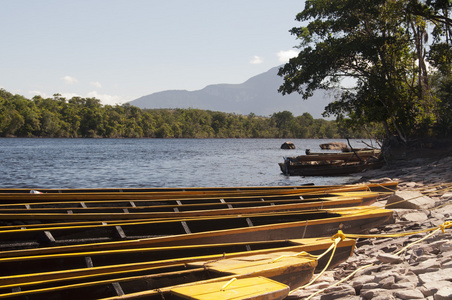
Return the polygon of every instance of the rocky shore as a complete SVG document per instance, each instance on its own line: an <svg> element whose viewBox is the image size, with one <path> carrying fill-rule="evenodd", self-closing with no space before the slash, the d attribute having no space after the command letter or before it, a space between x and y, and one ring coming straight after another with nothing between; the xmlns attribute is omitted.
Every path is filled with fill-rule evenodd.
<svg viewBox="0 0 452 300"><path fill-rule="evenodd" d="M323 300L336 299L430 299L435 300L452 299L452 228L446 228L444 234L441 229L428 236L432 231L405 236L377 238L359 238L352 256L345 262L326 272L312 285L304 289L293 292L287 299L319 299ZM396 193L375 204L381 206L387 206L394 211L394 223L373 229L370 233L375 235L390 234L395 235L406 232L414 232L437 227L452 220L452 156L433 159L418 159L393 163L381 169L364 172L359 182L376 182L388 180L399 180L399 187ZM361 269L349 279L333 287L333 285L359 269ZM414 242L418 242L405 250L404 247Z"/></svg>

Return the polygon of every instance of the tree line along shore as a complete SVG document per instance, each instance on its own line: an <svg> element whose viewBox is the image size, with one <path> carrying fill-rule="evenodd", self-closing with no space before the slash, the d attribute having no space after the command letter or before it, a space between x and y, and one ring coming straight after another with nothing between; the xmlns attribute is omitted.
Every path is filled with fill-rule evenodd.
<svg viewBox="0 0 452 300"><path fill-rule="evenodd" d="M252 113L246 116L236 114L190 108L186 109L142 109L128 104L118 105L102 105L99 99L91 98L73 97L67 100L57 93L51 99L35 96L31 99L0 89L0 137L39 137L62 138L208 138L341 138L345 137L356 138L368 138L367 131L348 131L341 128L336 121L320 119L314 119L308 112L300 116L295 116L289 111L278 112L268 117L258 116Z"/></svg>

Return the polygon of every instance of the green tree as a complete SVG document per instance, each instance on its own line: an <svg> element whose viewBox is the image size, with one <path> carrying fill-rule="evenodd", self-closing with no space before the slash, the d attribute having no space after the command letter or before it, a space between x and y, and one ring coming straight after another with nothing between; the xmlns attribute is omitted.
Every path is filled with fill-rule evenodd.
<svg viewBox="0 0 452 300"><path fill-rule="evenodd" d="M285 111L281 112L275 113L271 116L271 118L276 125L279 131L279 137L288 137L291 130L292 123L294 119L294 118L293 114L289 111Z"/></svg>
<svg viewBox="0 0 452 300"><path fill-rule="evenodd" d="M341 91L337 100L330 104L326 109L325 116L334 115L341 119L350 118L350 124L357 128L361 127L365 124L382 123L388 136L396 134L403 140L426 132L436 120L433 114L436 103L431 93L425 61L426 55L426 19L419 13L415 13L415 8L421 7L420 2L415 0L307 0L303 11L297 15L296 19L301 22L309 22L307 26L293 28L291 32L300 40L300 54L279 70L279 75L284 77L284 82L279 91L285 93L299 92L306 100L317 89L337 89Z"/></svg>

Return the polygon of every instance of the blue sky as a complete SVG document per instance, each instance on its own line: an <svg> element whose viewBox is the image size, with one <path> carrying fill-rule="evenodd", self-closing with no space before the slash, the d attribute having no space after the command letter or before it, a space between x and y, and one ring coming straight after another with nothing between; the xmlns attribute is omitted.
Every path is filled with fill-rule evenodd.
<svg viewBox="0 0 452 300"><path fill-rule="evenodd" d="M148 0L1 0L0 5L1 16L0 23L2 42L0 49L0 87L14 94L21 94L28 98L38 95L48 98L57 92L68 98L75 96L99 98L104 104L123 103L159 91L174 89L197 90L210 84L227 83L241 83L251 77L264 72L283 63L296 52L297 39L288 32L292 27L302 25L294 20L297 13L304 9L304 0L230 0L226 1L198 0L185 1L181 0L156 1Z"/></svg>

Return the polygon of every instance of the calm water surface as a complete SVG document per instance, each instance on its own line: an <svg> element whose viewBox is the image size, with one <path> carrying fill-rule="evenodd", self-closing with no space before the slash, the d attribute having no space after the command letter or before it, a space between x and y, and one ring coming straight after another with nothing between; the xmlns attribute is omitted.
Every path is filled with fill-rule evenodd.
<svg viewBox="0 0 452 300"><path fill-rule="evenodd" d="M1 138L0 143L0 188L85 188L130 187L185 187L240 186L297 185L309 183L320 184L340 184L349 182L357 177L289 177L281 174L278 163L283 161L283 157L304 154L305 148L315 152L320 151L319 144L333 140L301 139L290 140L296 145L297 150L283 150L279 147L287 140L275 139L41 139ZM366 147L358 140L351 141L353 147Z"/></svg>

